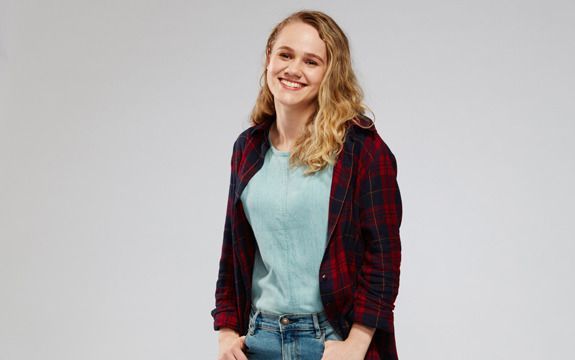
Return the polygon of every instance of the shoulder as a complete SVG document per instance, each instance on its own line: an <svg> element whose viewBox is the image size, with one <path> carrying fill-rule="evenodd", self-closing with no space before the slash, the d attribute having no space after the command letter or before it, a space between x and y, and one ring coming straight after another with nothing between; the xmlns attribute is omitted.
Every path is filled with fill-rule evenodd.
<svg viewBox="0 0 575 360"><path fill-rule="evenodd" d="M254 125L240 132L233 144L233 149L232 160L234 169L239 169L245 161L253 162L260 153L264 136L264 132L261 125Z"/></svg>
<svg viewBox="0 0 575 360"><path fill-rule="evenodd" d="M236 138L233 145L233 151L235 152L243 150L251 133L251 131L253 127L250 127L250 128L243 130Z"/></svg>
<svg viewBox="0 0 575 360"><path fill-rule="evenodd" d="M238 135L234 143L234 151L238 151L249 150L253 147L257 147L259 142L260 143L264 140L264 136L271 123L271 122L267 120L261 122L258 124L252 124Z"/></svg>
<svg viewBox="0 0 575 360"><path fill-rule="evenodd" d="M363 115L359 122L361 126L354 122L352 122L349 128L349 134L356 147L356 153L358 156L359 162L363 164L372 162L376 160L386 159L395 162L395 157L390 148L384 140L377 129L376 129L374 121Z"/></svg>

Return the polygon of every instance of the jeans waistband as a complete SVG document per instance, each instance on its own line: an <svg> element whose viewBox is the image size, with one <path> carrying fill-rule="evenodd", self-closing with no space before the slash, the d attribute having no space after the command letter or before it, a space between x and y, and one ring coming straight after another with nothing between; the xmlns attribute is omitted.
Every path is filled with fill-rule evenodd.
<svg viewBox="0 0 575 360"><path fill-rule="evenodd" d="M308 319L312 320L315 314L320 322L327 320L327 316L324 311L309 313L273 313L262 310L259 310L259 312L263 318L271 320L279 320L286 317L290 319ZM255 314L258 309L252 305L250 315Z"/></svg>
<svg viewBox="0 0 575 360"><path fill-rule="evenodd" d="M323 311L311 313L284 313L280 314L263 311L254 307L252 303L250 315L249 328L249 333L252 335L256 326L256 322L262 324L262 326L272 327L276 329L288 330L291 329L315 329L316 337L320 338L321 332L320 325L328 321L325 312Z"/></svg>

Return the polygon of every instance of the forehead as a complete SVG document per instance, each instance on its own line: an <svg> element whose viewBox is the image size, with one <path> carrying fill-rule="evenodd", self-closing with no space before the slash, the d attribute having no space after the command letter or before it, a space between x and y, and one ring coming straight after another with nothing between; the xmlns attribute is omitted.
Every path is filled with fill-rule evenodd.
<svg viewBox="0 0 575 360"><path fill-rule="evenodd" d="M281 30L276 39L273 46L274 49L283 46L289 47L297 51L314 53L323 57L326 52L326 47L324 41L320 38L316 29L311 25L300 22L293 23L289 23Z"/></svg>

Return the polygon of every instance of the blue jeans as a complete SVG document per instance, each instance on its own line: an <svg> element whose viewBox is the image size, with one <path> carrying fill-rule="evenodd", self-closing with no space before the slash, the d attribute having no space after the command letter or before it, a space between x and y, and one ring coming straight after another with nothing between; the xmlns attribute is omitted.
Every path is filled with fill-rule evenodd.
<svg viewBox="0 0 575 360"><path fill-rule="evenodd" d="M250 315L248 332L245 339L245 344L247 348L246 355L249 360L320 360L324 351L325 340L342 340L329 323L324 312L305 314L274 314L263 312L252 307Z"/></svg>

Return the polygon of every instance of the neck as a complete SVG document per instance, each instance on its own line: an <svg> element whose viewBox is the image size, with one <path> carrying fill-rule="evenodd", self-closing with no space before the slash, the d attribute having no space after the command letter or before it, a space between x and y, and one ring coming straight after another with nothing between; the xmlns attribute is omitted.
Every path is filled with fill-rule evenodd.
<svg viewBox="0 0 575 360"><path fill-rule="evenodd" d="M276 104L276 120L270 131L272 141L275 147L281 150L289 151L303 132L308 119L315 112L315 108L312 105L304 108L290 108Z"/></svg>

